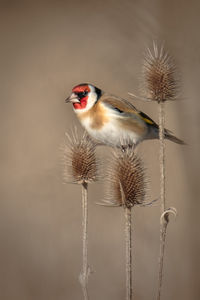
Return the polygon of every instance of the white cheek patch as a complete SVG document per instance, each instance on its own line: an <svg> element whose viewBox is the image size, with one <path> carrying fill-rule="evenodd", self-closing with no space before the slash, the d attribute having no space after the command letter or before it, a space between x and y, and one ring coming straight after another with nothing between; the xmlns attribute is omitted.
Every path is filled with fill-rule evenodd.
<svg viewBox="0 0 200 300"><path fill-rule="evenodd" d="M87 104L86 106L87 110L91 109L95 103L97 99L97 97L96 93L95 93L91 91L88 95L88 99Z"/></svg>

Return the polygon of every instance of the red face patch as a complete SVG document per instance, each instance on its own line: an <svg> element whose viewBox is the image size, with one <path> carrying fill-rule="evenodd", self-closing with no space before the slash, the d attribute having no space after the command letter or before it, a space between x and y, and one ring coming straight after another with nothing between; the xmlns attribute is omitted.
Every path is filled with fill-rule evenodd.
<svg viewBox="0 0 200 300"><path fill-rule="evenodd" d="M87 99L88 97L87 96L85 97L80 100L80 103L76 102L78 103L73 103L73 105L75 109L82 109L86 107L87 103Z"/></svg>
<svg viewBox="0 0 200 300"><path fill-rule="evenodd" d="M74 108L77 109L82 109L86 107L88 98L88 95L87 95L90 91L90 89L88 85L86 84L82 84L75 86L72 90L72 92L76 94L77 95L78 95L80 103L76 102L78 103L73 103Z"/></svg>
<svg viewBox="0 0 200 300"><path fill-rule="evenodd" d="M72 90L72 92L76 93L85 92L90 92L90 89L88 85L77 85L79 86L75 86Z"/></svg>

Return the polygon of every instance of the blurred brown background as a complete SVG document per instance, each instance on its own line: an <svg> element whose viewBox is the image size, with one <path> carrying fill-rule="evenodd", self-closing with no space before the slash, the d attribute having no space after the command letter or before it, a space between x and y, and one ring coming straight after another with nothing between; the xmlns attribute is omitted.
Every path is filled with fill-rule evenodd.
<svg viewBox="0 0 200 300"><path fill-rule="evenodd" d="M168 228L163 294L162 300L172 299L195 300L200 299L199 275L199 257L200 253L199 230L200 221L199 184L199 119L200 107L199 100L200 56L199 19L200 1L131 0L83 1L6 1L0 0L0 51L1 139L0 158L1 162L0 241L0 299L5 300L73 300L82 299L81 289L77 279L81 266L81 213L80 188L73 185L63 185L62 180L59 147L63 140L65 131L69 131L75 124L81 130L70 105L65 105L64 100L70 93L72 86L82 82L90 82L107 91L127 98L127 92L137 92L144 48L155 40L164 41L167 48L176 61L181 73L183 101L166 104L166 127L188 142L189 146L183 147L167 141L167 196L168 206L175 206L179 212L176 221L172 218ZM98 207L94 202L103 199L102 184L95 184L90 187L89 228L89 263L93 272L90 278L89 287L91 299L100 300L120 300L125 298L123 213L121 209ZM159 244L159 206L151 208L135 208L133 213L134 227L133 233L134 267L134 293L137 300L154 299L157 285L157 267ZM140 146L139 151L146 164L151 183L149 194L150 199L158 198L159 191L158 141L149 141ZM157 121L157 105L135 101L135 105L146 112Z"/></svg>

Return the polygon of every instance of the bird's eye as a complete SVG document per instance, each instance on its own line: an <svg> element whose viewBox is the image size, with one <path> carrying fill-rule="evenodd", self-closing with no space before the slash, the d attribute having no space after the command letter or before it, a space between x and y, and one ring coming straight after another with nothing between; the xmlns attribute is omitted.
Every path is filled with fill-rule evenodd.
<svg viewBox="0 0 200 300"><path fill-rule="evenodd" d="M86 96L88 92L86 91L81 92L77 93L78 97L81 98Z"/></svg>

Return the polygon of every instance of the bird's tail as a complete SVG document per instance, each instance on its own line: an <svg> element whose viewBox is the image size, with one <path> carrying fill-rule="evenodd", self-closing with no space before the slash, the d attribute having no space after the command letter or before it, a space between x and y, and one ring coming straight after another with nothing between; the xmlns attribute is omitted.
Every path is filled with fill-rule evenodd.
<svg viewBox="0 0 200 300"><path fill-rule="evenodd" d="M165 135L165 138L169 140L178 144L185 145L187 144L182 140L173 135L169 130L165 129L165 133L164 131Z"/></svg>

